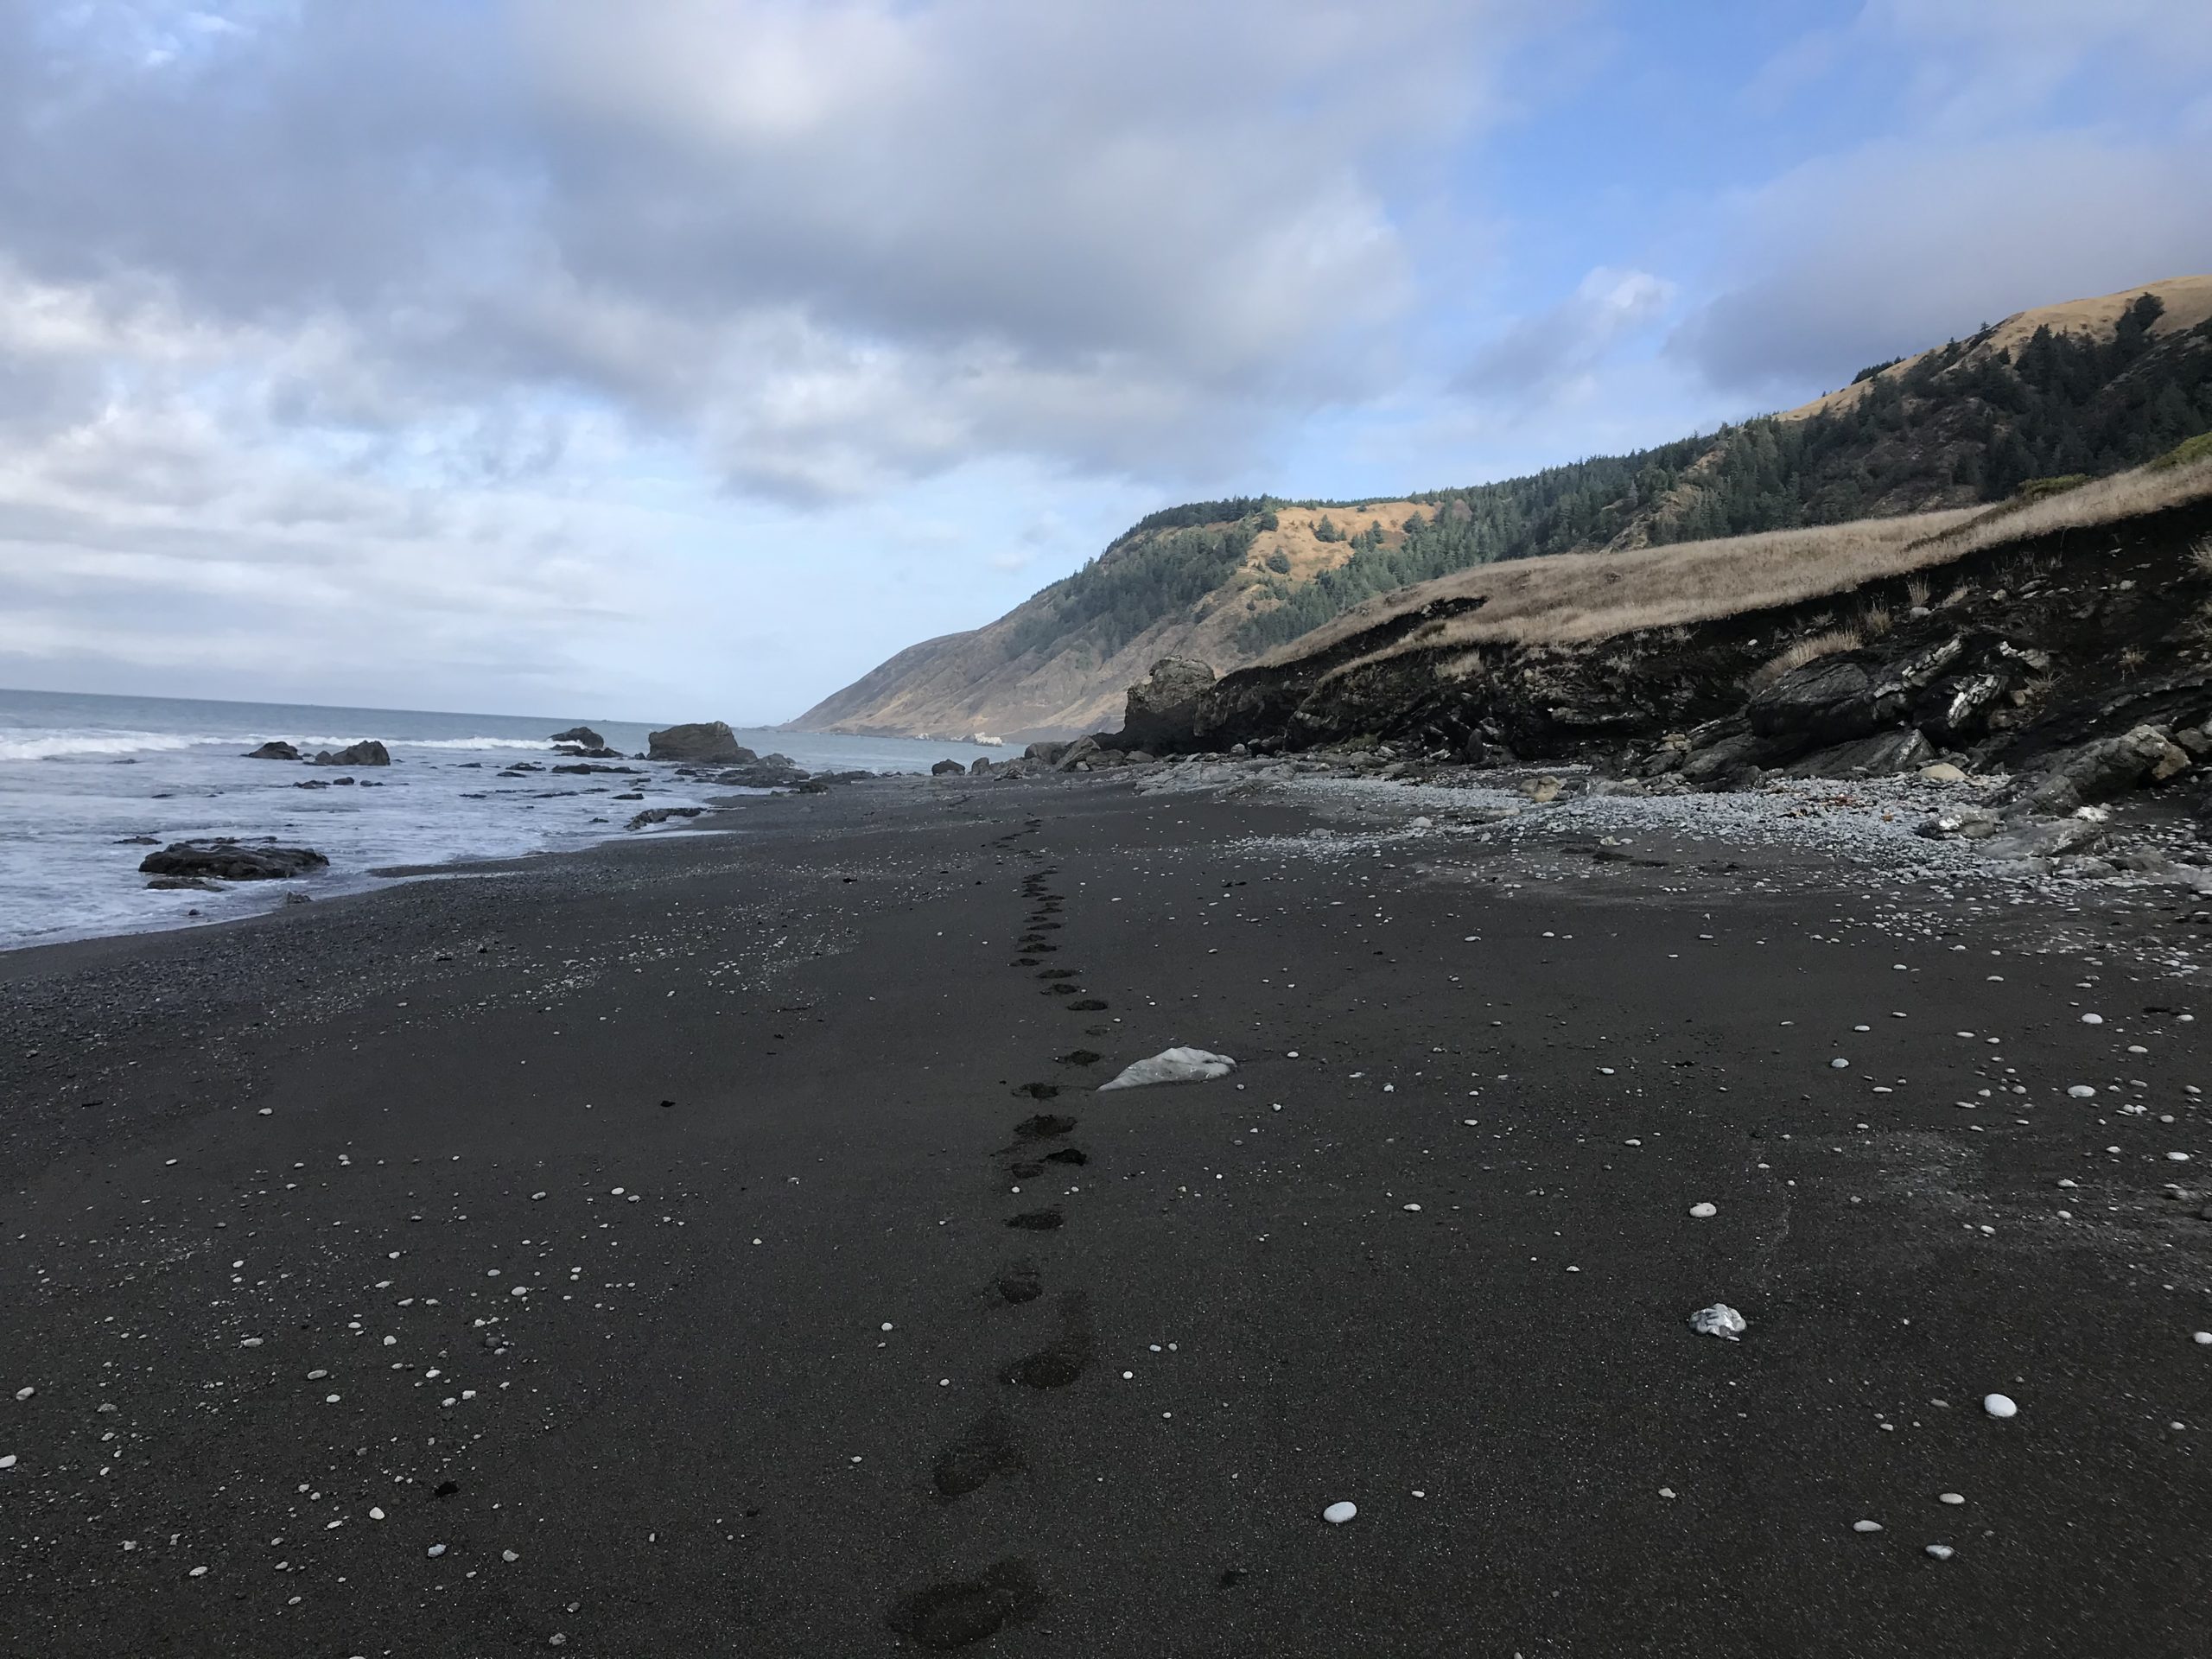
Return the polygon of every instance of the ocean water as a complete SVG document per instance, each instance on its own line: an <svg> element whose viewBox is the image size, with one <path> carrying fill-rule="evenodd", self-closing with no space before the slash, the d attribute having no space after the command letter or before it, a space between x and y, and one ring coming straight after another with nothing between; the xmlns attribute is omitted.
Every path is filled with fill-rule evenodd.
<svg viewBox="0 0 2212 1659"><path fill-rule="evenodd" d="M88 936L211 923L273 907L292 887L320 897L380 885L373 868L521 855L623 836L629 817L647 806L699 804L722 788L696 789L659 765L638 778L496 775L518 760L566 761L551 751L551 733L587 723L626 754L645 751L649 726L569 715L539 718L0 690L0 950ZM162 842L223 835L314 847L331 859L331 868L301 881L239 883L223 893L147 891L137 865L152 848L122 842L145 835ZM782 752L809 770L925 771L937 760L1007 753L969 745L741 729L738 741L762 753ZM285 740L308 754L372 737L385 743L391 766L332 770L242 757L264 741ZM299 789L303 779L354 776L356 785ZM612 802L613 793L642 788L644 802ZM683 833L682 820L637 834Z"/></svg>

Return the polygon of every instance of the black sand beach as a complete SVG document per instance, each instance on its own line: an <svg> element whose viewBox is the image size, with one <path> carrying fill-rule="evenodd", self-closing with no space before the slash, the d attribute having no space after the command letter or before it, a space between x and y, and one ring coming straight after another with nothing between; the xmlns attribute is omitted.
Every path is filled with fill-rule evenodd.
<svg viewBox="0 0 2212 1659"><path fill-rule="evenodd" d="M2162 969L2161 915L1925 902L1811 856L1656 843L1622 857L1370 833L1287 798L1137 794L1119 781L888 783L752 803L721 836L653 839L191 933L94 942L0 957L0 1654L859 1656L955 1648L1002 1656L2196 1656L2212 1650L2207 1579L2212 1247L2196 982ZM1224 1081L1095 1095L1120 1066L1177 1043L1235 1055ZM1687 1315L1724 1300L1750 1320L1740 1344L1694 1334Z"/></svg>

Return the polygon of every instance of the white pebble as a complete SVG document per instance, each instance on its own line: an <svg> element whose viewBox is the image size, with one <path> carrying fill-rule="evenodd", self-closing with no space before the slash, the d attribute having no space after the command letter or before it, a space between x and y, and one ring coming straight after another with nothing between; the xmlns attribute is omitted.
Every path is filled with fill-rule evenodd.
<svg viewBox="0 0 2212 1659"><path fill-rule="evenodd" d="M1882 1524L1869 1519L1862 1519L1853 1522L1853 1531L1862 1534L1871 1534L1878 1533L1884 1530Z"/></svg>
<svg viewBox="0 0 2212 1659"><path fill-rule="evenodd" d="M1962 1494L1948 1491L1939 1494L1939 1502L1948 1505L1964 1505L1966 1499Z"/></svg>
<svg viewBox="0 0 2212 1659"><path fill-rule="evenodd" d="M1985 1396L1982 1403L1986 1413L1991 1417L2002 1420L2015 1417L2018 1408L2013 1401L2003 1394L1993 1393Z"/></svg>
<svg viewBox="0 0 2212 1659"><path fill-rule="evenodd" d="M2093 1013L2085 1013L2081 1017L2081 1022L2086 1025L2099 1026L2104 1023L2102 1016Z"/></svg>
<svg viewBox="0 0 2212 1659"><path fill-rule="evenodd" d="M35 1387L26 1386L16 1390L14 1397L18 1402L26 1401L34 1396L36 1391Z"/></svg>
<svg viewBox="0 0 2212 1659"><path fill-rule="evenodd" d="M2193 1341L2199 1345L2212 1346L2212 1331L2201 1331L2193 1333Z"/></svg>
<svg viewBox="0 0 2212 1659"><path fill-rule="evenodd" d="M1847 1058L1838 1057L1830 1060L1829 1064L1832 1069L1842 1070L1848 1069L1850 1063Z"/></svg>
<svg viewBox="0 0 2212 1659"><path fill-rule="evenodd" d="M1937 1560L1947 1560L1952 1558L1955 1553L1952 1547L1939 1543L1931 1543L1925 1547L1925 1553Z"/></svg>
<svg viewBox="0 0 2212 1659"><path fill-rule="evenodd" d="M435 1558L442 1556L446 1552L447 1548L443 1543L439 1543L429 1546L426 1553L429 1557Z"/></svg>
<svg viewBox="0 0 2212 1659"><path fill-rule="evenodd" d="M1710 1202L1700 1202L1692 1205L1688 1212L1692 1218L1704 1219L1711 1218L1717 1215L1717 1207Z"/></svg>
<svg viewBox="0 0 2212 1659"><path fill-rule="evenodd" d="M1332 1525L1341 1525L1354 1519L1357 1512L1355 1505L1350 1502L1339 1501L1327 1506L1322 1513L1322 1518Z"/></svg>
<svg viewBox="0 0 2212 1659"><path fill-rule="evenodd" d="M0 1469L5 1469L16 1466L17 1460L17 1454L11 1454L0 1455Z"/></svg>
<svg viewBox="0 0 2212 1659"><path fill-rule="evenodd" d="M2097 1092L2094 1087L2089 1085L2078 1084L2069 1087L2068 1093L2069 1096L2077 1099L2087 1099L2094 1097Z"/></svg>

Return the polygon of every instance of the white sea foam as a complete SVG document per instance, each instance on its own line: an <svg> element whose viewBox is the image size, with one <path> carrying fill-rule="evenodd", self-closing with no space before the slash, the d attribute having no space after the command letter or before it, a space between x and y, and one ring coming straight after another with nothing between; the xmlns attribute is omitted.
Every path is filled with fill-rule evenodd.
<svg viewBox="0 0 2212 1659"><path fill-rule="evenodd" d="M522 855L624 836L638 806L611 798L641 788L649 805L703 805L703 797L673 775L501 778L505 764L530 754L556 761L550 734L575 723L573 716L519 717L0 691L0 947L226 918L268 908L294 887L321 896L379 885L371 870ZM303 882L245 883L224 893L149 892L138 868L146 844L214 836L264 837L317 849L331 859L330 868ZM967 760L987 752L974 747L740 729L739 741L758 750L786 749L805 768L923 771L940 757ZM385 742L398 765L338 774L244 758L264 741L287 741L309 755L370 738ZM618 750L642 750L649 728L641 722L591 720ZM645 834L705 834L681 820Z"/></svg>
<svg viewBox="0 0 2212 1659"><path fill-rule="evenodd" d="M125 731L77 731L31 729L0 734L0 761L48 760L77 756L92 757L182 751L222 740L188 734Z"/></svg>

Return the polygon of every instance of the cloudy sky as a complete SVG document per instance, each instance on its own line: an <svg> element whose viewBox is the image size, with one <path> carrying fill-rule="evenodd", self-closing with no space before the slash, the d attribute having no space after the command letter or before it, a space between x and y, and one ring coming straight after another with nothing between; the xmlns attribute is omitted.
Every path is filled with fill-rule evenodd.
<svg viewBox="0 0 2212 1659"><path fill-rule="evenodd" d="M988 620L1161 504L1240 492L1343 497L1477 482L1800 401L1873 362L2023 307L2212 267L2212 8L2201 0L1714 0L1700 7L1572 0L0 0L0 686L649 718L785 719L913 639Z"/></svg>

